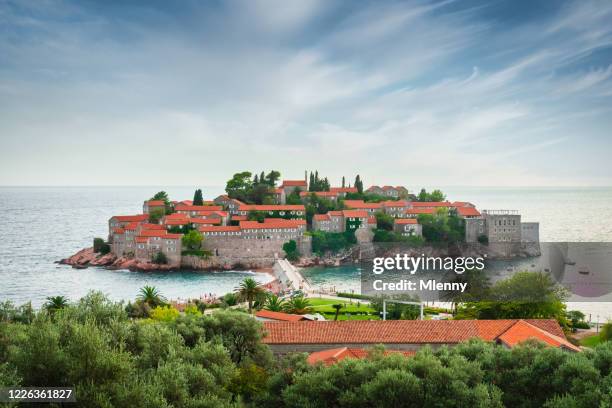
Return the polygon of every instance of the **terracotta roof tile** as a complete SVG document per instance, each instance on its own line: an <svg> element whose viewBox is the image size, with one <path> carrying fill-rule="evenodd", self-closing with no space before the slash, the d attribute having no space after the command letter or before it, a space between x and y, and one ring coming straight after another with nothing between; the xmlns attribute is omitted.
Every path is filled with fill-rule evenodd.
<svg viewBox="0 0 612 408"><path fill-rule="evenodd" d="M148 220L149 216L148 214L139 214L137 215L132 215L114 216L111 218L115 218L117 221L122 222L140 222Z"/></svg>
<svg viewBox="0 0 612 408"><path fill-rule="evenodd" d="M305 180L283 180L281 187L297 187L306 186L307 184Z"/></svg>
<svg viewBox="0 0 612 408"><path fill-rule="evenodd" d="M305 211L305 205L241 205L238 210L241 211Z"/></svg>
<svg viewBox="0 0 612 408"><path fill-rule="evenodd" d="M265 310L260 310L255 313L255 316L268 319L280 321L287 321L292 322L306 320L305 316L294 314L290 314Z"/></svg>
<svg viewBox="0 0 612 408"><path fill-rule="evenodd" d="M381 343L394 344L452 344L477 337L487 341L492 341L496 339L519 320L427 320L423 321L411 320L398 320L396 321L320 321L298 322L282 322L271 324L263 322L268 335L262 341L267 344L376 344ZM528 320L529 323L553 335L564 338L563 332L555 320Z"/></svg>
<svg viewBox="0 0 612 408"><path fill-rule="evenodd" d="M342 214L345 218L368 218L369 216L367 211L363 210L344 210L343 209Z"/></svg>
<svg viewBox="0 0 612 408"><path fill-rule="evenodd" d="M411 224L418 224L418 222L416 219L410 218L399 218L401 219L396 219L394 220L394 224L402 225Z"/></svg>

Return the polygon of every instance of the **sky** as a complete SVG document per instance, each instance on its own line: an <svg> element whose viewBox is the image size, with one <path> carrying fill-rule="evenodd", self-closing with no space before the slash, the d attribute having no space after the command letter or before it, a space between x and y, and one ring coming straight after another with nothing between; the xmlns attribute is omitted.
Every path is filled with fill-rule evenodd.
<svg viewBox="0 0 612 408"><path fill-rule="evenodd" d="M0 185L221 185L237 171L278 169L288 179L302 178L305 170L317 170L336 184L359 173L366 184L425 186L612 186L612 1L349 1L321 0L179 1L112 1L0 0Z"/></svg>

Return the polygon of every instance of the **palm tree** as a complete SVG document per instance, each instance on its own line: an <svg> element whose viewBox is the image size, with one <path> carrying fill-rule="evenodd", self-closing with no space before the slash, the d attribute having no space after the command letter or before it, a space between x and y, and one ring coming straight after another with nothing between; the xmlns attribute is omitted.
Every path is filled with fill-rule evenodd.
<svg viewBox="0 0 612 408"><path fill-rule="evenodd" d="M46 297L47 301L44 305L45 308L48 312L53 313L64 308L68 306L69 303L67 298L63 296L54 296L50 297Z"/></svg>
<svg viewBox="0 0 612 408"><path fill-rule="evenodd" d="M271 294L269 295L268 295L264 304L264 309L267 310L277 312L282 312L285 308L285 304L286 302L281 298L276 295L272 294Z"/></svg>
<svg viewBox="0 0 612 408"><path fill-rule="evenodd" d="M166 299L159 291L155 286L150 286L146 285L141 288L137 299L143 302L148 304L149 306L154 307L161 305L165 303Z"/></svg>
<svg viewBox="0 0 612 408"><path fill-rule="evenodd" d="M252 313L253 301L265 291L254 278L246 278L240 283L239 287L235 288L236 293L240 299L248 302L248 307L249 313Z"/></svg>
<svg viewBox="0 0 612 408"><path fill-rule="evenodd" d="M295 296L289 300L286 304L286 310L288 313L299 314L306 314L312 311L309 300L303 296Z"/></svg>
<svg viewBox="0 0 612 408"><path fill-rule="evenodd" d="M334 321L337 321L338 319L340 308L341 310L344 306L341 304L333 304L332 307L333 308L335 309L335 316Z"/></svg>

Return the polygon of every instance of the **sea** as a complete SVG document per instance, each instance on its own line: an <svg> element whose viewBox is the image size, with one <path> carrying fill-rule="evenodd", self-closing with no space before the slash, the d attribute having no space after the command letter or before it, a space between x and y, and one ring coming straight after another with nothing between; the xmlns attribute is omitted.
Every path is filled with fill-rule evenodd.
<svg viewBox="0 0 612 408"><path fill-rule="evenodd" d="M44 303L47 297L61 295L76 300L91 290L99 290L116 300L132 300L137 296L139 288L145 285L154 285L168 298L177 300L210 295L221 295L231 291L248 275L263 283L271 279L269 274L246 271L203 272L193 271L154 273L98 268L76 269L55 263L90 245L94 237L106 237L108 233L108 219L113 215L142 213L142 202L162 189L174 200L192 199L195 187L138 186L134 187L0 187L0 301L10 300L18 305L30 301L37 307ZM540 223L540 240L550 242L612 242L612 187L511 187L454 187L440 187L451 201L470 201L480 209L507 209L520 211L523 221L536 221ZM316 285L358 292L360 285L358 266L345 266L338 268L310 268L303 271L306 278ZM582 310L594 321L612 320L612 302L580 302L570 304L568 308ZM203 189L205 199L211 199L224 192L221 186L197 186Z"/></svg>

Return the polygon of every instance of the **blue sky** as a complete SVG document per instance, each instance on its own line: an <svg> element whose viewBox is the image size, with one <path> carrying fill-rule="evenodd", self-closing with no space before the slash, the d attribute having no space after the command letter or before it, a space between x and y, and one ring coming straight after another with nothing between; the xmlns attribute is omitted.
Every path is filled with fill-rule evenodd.
<svg viewBox="0 0 612 408"><path fill-rule="evenodd" d="M245 169L279 169L286 178L300 178L305 169L316 169L334 181L361 173L367 183L386 183L425 186L463 185L514 186L612 185L612 1L347 1L311 0L139 2L119 1L0 1L0 185L222 185L232 173Z"/></svg>

